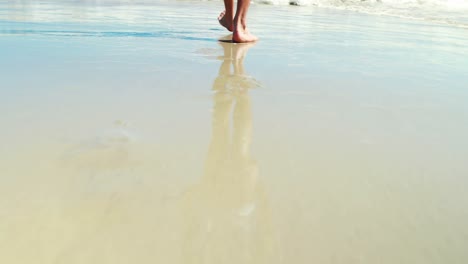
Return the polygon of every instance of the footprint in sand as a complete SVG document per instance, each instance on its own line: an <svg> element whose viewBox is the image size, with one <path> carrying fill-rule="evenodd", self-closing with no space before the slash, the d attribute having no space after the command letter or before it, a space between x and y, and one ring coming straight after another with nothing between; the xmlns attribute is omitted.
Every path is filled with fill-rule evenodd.
<svg viewBox="0 0 468 264"><path fill-rule="evenodd" d="M132 156L132 148L136 140L135 132L129 123L121 120L116 120L113 124L112 128L105 131L93 138L85 140L69 148L62 157L63 164L68 168L72 170L74 174L78 174L79 181L86 181L85 185L92 186L92 189L113 188L118 188L118 186L127 186L139 181L132 172L135 164L135 160Z"/></svg>

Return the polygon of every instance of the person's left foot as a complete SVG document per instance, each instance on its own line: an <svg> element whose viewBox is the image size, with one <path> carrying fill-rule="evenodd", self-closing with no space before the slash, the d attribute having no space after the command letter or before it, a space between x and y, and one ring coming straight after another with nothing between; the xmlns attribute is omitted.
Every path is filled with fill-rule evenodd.
<svg viewBox="0 0 468 264"><path fill-rule="evenodd" d="M226 11L222 11L218 17L218 19L219 23L229 31L232 32L233 30L233 23L232 19L228 19L226 15Z"/></svg>

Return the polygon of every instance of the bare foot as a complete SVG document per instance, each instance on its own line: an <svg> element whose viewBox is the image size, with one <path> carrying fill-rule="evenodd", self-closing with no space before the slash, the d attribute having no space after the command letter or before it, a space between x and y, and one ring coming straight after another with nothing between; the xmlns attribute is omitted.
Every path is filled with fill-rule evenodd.
<svg viewBox="0 0 468 264"><path fill-rule="evenodd" d="M218 19L219 23L229 31L232 32L233 30L233 23L231 18L231 20L226 17L226 11L222 11L218 17Z"/></svg>
<svg viewBox="0 0 468 264"><path fill-rule="evenodd" d="M258 38L257 37L246 30L237 30L233 33L232 40L235 43L241 43L254 42L258 40Z"/></svg>

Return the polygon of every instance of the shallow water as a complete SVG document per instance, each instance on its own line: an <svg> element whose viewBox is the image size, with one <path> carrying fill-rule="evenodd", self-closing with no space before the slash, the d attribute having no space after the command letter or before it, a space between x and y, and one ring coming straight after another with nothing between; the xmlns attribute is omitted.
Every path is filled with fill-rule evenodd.
<svg viewBox="0 0 468 264"><path fill-rule="evenodd" d="M226 35L215 22L221 3L102 4L94 2L61 3L55 1L31 3L19 1L0 4L0 212L0 263L22 263L330 263L466 263L468 259L468 195L465 190L468 173L468 149L467 30L433 23L375 16L331 9L261 6L252 6L250 23L262 41L254 45L233 45L216 41Z"/></svg>

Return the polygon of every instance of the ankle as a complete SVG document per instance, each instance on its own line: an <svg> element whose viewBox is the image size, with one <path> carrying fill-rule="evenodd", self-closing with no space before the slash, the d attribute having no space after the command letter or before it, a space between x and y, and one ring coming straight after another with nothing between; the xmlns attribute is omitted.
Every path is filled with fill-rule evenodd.
<svg viewBox="0 0 468 264"><path fill-rule="evenodd" d="M239 16L235 16L233 20L233 26L235 31L239 31L238 30L242 29L242 25L241 20Z"/></svg>
<svg viewBox="0 0 468 264"><path fill-rule="evenodd" d="M240 22L240 24L244 30L245 29L247 28L246 21L245 19L241 19Z"/></svg>
<svg viewBox="0 0 468 264"><path fill-rule="evenodd" d="M240 23L233 22L233 32L244 32L245 30L244 26Z"/></svg>

